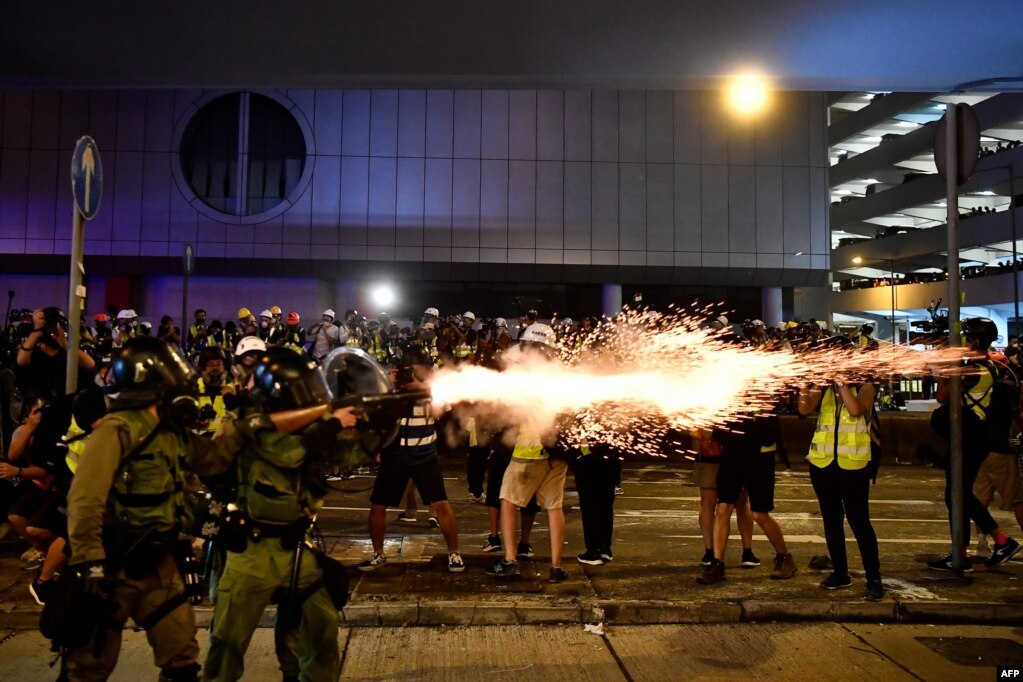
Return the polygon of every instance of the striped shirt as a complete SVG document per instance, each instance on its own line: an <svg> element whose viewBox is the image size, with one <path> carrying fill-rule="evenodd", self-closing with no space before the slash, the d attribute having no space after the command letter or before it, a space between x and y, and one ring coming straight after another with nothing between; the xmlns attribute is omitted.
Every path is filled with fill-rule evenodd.
<svg viewBox="0 0 1023 682"><path fill-rule="evenodd" d="M413 404L410 414L402 418L399 422L399 430L397 440L399 458L407 463L416 464L427 462L437 457L436 442L437 438L435 421L431 413L431 405L429 400L422 400Z"/></svg>

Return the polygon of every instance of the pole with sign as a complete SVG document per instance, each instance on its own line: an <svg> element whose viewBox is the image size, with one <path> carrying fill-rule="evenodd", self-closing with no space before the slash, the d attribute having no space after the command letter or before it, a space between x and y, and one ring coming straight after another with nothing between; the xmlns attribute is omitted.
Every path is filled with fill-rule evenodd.
<svg viewBox="0 0 1023 682"><path fill-rule="evenodd" d="M979 154L979 123L975 113L969 105L948 103L945 115L938 124L936 133L934 155L938 172L946 181L947 203L947 220L949 345L953 348L960 347L960 286L958 186L965 182L972 173ZM952 544L951 559L953 574L963 578L965 570L962 551L965 544L962 433L962 381L960 376L954 374L950 380L949 406L950 414L949 456L950 460L951 526Z"/></svg>
<svg viewBox="0 0 1023 682"><path fill-rule="evenodd" d="M182 337L181 344L182 348L191 351L191 349L188 344L188 328L187 315L189 288L189 277L194 270L195 256L193 245L190 242L185 244L183 256L183 287L181 325Z"/></svg>
<svg viewBox="0 0 1023 682"><path fill-rule="evenodd" d="M78 375L78 358L82 309L87 289L81 284L85 273L83 263L84 241L84 222L92 219L98 211L102 194L103 176L99 153L94 140L88 136L83 136L76 143L71 166L71 182L74 199L68 305L68 338L65 391L69 394L76 392Z"/></svg>

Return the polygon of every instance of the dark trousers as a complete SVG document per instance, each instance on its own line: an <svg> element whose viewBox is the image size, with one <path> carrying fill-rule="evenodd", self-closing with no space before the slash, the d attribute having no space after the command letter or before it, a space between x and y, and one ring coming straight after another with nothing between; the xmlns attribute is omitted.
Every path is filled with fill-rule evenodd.
<svg viewBox="0 0 1023 682"><path fill-rule="evenodd" d="M869 517L869 495L870 475L866 468L858 470L846 470L839 468L837 460L823 468L809 466L812 486L817 497L823 521L826 541L834 571L841 575L848 574L848 560L845 540L844 523L846 518L857 541L867 580L880 580L880 564L877 538Z"/></svg>
<svg viewBox="0 0 1023 682"><path fill-rule="evenodd" d="M575 480L578 493L582 519L584 541L587 551L596 552L609 552L611 548L614 520L615 486L619 480L621 469L621 461L615 456L606 457L596 451L578 458L575 463Z"/></svg>
<svg viewBox="0 0 1023 682"><path fill-rule="evenodd" d="M468 489L470 493L478 497L483 495L484 490L483 486L490 453L489 447L483 446L468 447L467 468L467 479Z"/></svg>
<svg viewBox="0 0 1023 682"><path fill-rule="evenodd" d="M981 449L969 447L968 443L964 442L963 453L963 514L964 538L966 545L970 544L970 522L971 518L984 534L989 534L998 527L988 510L978 499L974 494L973 489L980 467L988 455L985 447ZM952 519L950 459L946 459L946 480L944 500L949 513L950 524Z"/></svg>

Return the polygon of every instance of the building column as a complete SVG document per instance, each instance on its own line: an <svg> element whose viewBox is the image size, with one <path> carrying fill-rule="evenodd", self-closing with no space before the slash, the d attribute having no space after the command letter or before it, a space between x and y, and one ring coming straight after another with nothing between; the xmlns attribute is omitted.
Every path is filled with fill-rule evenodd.
<svg viewBox="0 0 1023 682"><path fill-rule="evenodd" d="M767 326L772 327L783 321L782 287L762 287L762 320Z"/></svg>
<svg viewBox="0 0 1023 682"><path fill-rule="evenodd" d="M611 283L604 283L602 287L602 314L608 317L613 317L621 311L622 305L622 288L621 284Z"/></svg>

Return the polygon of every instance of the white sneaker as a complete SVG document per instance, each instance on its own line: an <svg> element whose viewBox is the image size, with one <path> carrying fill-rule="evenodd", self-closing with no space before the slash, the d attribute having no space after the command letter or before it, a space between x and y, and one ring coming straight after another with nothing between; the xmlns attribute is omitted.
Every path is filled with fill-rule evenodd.
<svg viewBox="0 0 1023 682"><path fill-rule="evenodd" d="M448 556L448 571L452 573L459 573L465 571L465 565L462 558L458 552L451 552Z"/></svg>
<svg viewBox="0 0 1023 682"><path fill-rule="evenodd" d="M372 556L369 559L365 560L358 565L358 570L365 572L372 571L387 563L387 559L383 554L374 552Z"/></svg>

